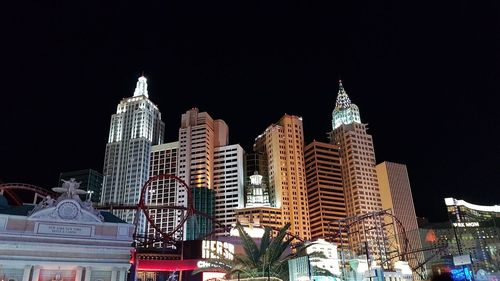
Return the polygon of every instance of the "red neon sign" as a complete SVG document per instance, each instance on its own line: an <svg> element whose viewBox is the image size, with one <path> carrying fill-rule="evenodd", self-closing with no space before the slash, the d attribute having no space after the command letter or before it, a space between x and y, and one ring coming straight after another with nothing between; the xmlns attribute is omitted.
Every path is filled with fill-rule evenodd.
<svg viewBox="0 0 500 281"><path fill-rule="evenodd" d="M136 269L138 271L188 271L198 269L197 263L201 260L195 259L186 259L184 260L142 260L138 261L138 265Z"/></svg>

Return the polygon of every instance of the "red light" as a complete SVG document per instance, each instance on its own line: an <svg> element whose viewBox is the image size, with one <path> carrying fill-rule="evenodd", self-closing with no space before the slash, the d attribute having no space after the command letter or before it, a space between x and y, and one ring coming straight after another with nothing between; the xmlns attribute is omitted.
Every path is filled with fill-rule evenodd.
<svg viewBox="0 0 500 281"><path fill-rule="evenodd" d="M140 271L180 271L193 270L198 269L197 263L201 260L191 259L187 259L185 260L140 260L138 263L137 270Z"/></svg>

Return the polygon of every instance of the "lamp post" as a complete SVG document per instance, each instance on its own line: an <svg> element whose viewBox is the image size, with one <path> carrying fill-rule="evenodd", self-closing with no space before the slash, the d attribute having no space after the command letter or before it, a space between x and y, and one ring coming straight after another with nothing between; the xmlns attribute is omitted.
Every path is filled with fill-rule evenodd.
<svg viewBox="0 0 500 281"><path fill-rule="evenodd" d="M92 194L95 192L92 190L87 190L88 197L88 201L91 201Z"/></svg>

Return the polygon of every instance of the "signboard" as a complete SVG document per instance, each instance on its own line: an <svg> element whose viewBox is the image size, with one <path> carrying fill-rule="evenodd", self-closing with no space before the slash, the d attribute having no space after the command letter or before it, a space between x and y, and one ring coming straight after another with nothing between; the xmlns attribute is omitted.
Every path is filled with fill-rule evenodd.
<svg viewBox="0 0 500 281"><path fill-rule="evenodd" d="M464 265L471 264L471 260L470 255L460 255L458 256L453 256L453 262L455 266L459 266Z"/></svg>
<svg viewBox="0 0 500 281"><path fill-rule="evenodd" d="M460 222L456 223L453 223L453 226L458 227L479 227L479 222Z"/></svg>
<svg viewBox="0 0 500 281"><path fill-rule="evenodd" d="M52 235L71 236L79 236L90 237L92 233L92 226L88 226L66 225L58 224L38 223L37 234L48 234Z"/></svg>

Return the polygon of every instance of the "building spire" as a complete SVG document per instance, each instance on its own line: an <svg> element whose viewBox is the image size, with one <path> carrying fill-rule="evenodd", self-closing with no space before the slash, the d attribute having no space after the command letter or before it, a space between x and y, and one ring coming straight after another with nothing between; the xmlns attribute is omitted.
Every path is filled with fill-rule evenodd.
<svg viewBox="0 0 500 281"><path fill-rule="evenodd" d="M144 77L144 73L141 77L139 77L134 93L134 97L143 95L147 97L148 97L147 83L147 79Z"/></svg>
<svg viewBox="0 0 500 281"><path fill-rule="evenodd" d="M343 80L339 80L339 90L337 95L336 104L335 108L346 108L350 107L351 103L351 102L343 86L342 81Z"/></svg>
<svg viewBox="0 0 500 281"><path fill-rule="evenodd" d="M339 79L339 90L337 96L335 108L332 113L332 126L333 130L334 130L344 124L361 123L361 121L358 107L352 103L347 94L343 86L342 80Z"/></svg>

